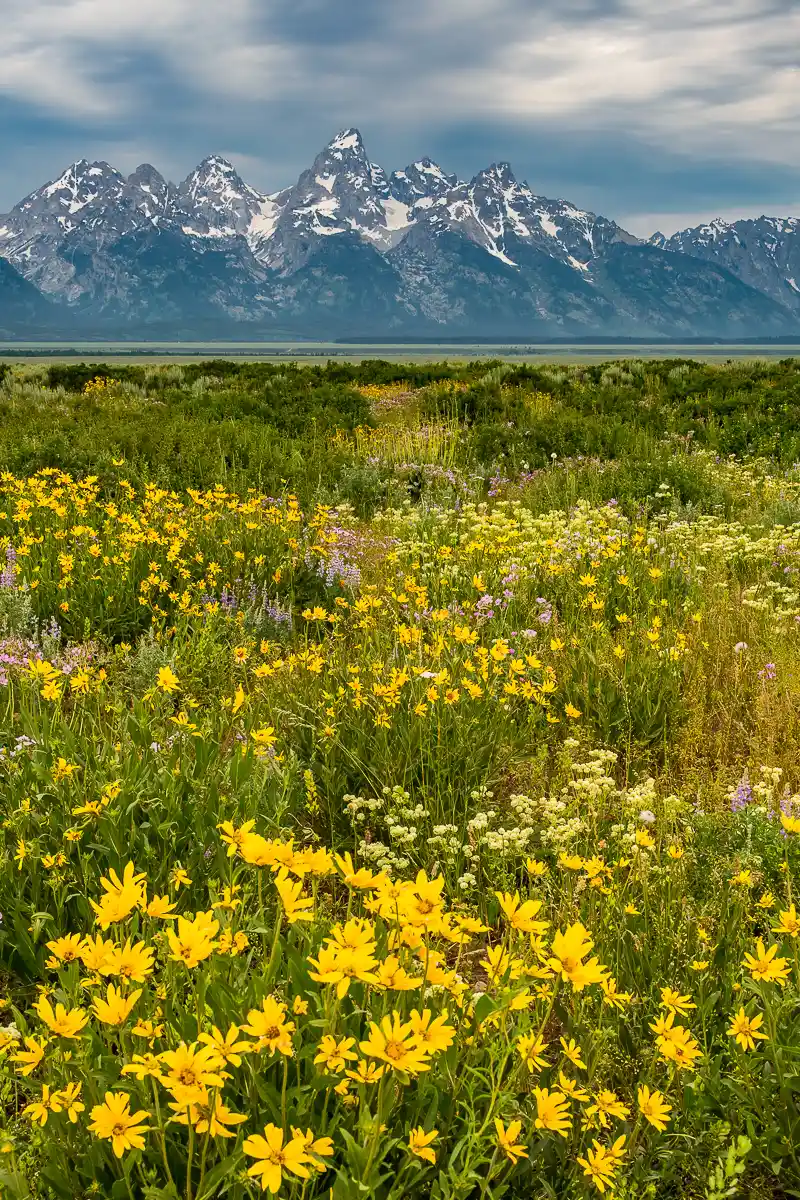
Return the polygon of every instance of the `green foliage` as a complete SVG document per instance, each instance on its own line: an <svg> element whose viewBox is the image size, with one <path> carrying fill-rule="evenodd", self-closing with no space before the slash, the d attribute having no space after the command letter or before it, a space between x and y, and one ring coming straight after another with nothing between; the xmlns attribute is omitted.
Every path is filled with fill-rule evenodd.
<svg viewBox="0 0 800 1200"><path fill-rule="evenodd" d="M746 1135L740 1135L730 1143L725 1156L718 1159L715 1167L710 1174L705 1195L706 1200L724 1200L739 1194L741 1178L745 1171L747 1157L752 1148L751 1140Z"/></svg>
<svg viewBox="0 0 800 1200"><path fill-rule="evenodd" d="M334 1139L327 1171L281 1183L283 1196L435 1200L602 1195L581 1162L594 1142L606 1153L625 1134L610 1193L617 1200L780 1200L800 1193L798 884L800 872L800 712L800 371L797 363L615 362L574 367L376 363L299 367L215 361L166 367L87 364L0 370L0 654L0 965L6 1009L0 1024L0 1193L23 1200L108 1196L140 1200L253 1200L243 1140L272 1122ZM122 1061L243 1022L268 994L292 1007L292 1055L256 1050L226 1072L224 1099L247 1120L227 1138L190 1135L152 1076L120 1075ZM97 934L94 904L129 862L183 916L213 914L222 944L191 968L170 950L175 923L139 898L104 931L121 948L129 937L153 948L156 969L137 982L81 960L53 959L56 938ZM343 1071L322 1070L316 1056L323 1033L363 1040L370 1021L417 1004L447 1014L456 1038L420 1074L335 1090ZM396 952L422 989L405 993L354 979L346 995L308 972L334 926L358 915L377 928L379 959ZM372 892L304 856L327 849L420 888L440 889L448 923L399 921L396 896L378 918ZM118 1157L87 1125L107 1089L128 1092L151 1124L144 1147ZM551 969L555 934L581 921L614 988ZM315 919L286 924L269 856L289 866ZM94 1011L110 980L142 992L129 1023L106 1025ZM567 1137L538 1119L537 1089L574 1086ZM62 1037L34 1007L41 992L87 1015L85 1031ZM40 1126L29 1105L77 1080L85 1107L74 1122L54 1107ZM700 1057L680 1064L659 1033L670 1007ZM494 1120L522 1121L520 1162L501 1152ZM13 1054L30 1034L46 1041L44 1060L25 1075ZM746 964L761 939L777 956L777 976L759 976ZM541 1034L544 1064L531 1071L520 1059L519 1034ZM730 1031L739 1009L758 1022L754 1046L743 1048ZM515 893L541 907L531 929L511 922ZM411 1130L436 1131L435 1163L413 1154ZM439 954L440 981L421 979L420 938ZM623 1108L605 1122L588 1106L611 1089ZM666 1103L664 1129L645 1112L644 1084ZM222 823L255 841L250 856L221 838ZM488 951L513 955L508 974L493 976ZM448 922L473 919L462 941ZM561 1051L575 1037L583 1065Z"/></svg>

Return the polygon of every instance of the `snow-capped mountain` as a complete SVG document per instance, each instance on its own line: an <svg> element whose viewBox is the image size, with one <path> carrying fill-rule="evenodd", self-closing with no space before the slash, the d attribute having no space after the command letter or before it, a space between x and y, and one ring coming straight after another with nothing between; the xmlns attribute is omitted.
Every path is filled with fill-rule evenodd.
<svg viewBox="0 0 800 1200"><path fill-rule="evenodd" d="M203 160L177 188L175 216L185 214L184 232L191 235L225 237L247 234L257 219L272 209L272 202L243 181L229 161L216 154Z"/></svg>
<svg viewBox="0 0 800 1200"><path fill-rule="evenodd" d="M781 218L762 216L756 219L745 219L730 223L718 218L703 225L681 231L668 238L656 233L650 241L666 249L690 255L723 266L747 284L769 296L800 317L800 218Z"/></svg>
<svg viewBox="0 0 800 1200"><path fill-rule="evenodd" d="M256 257L267 265L286 273L297 269L306 262L317 238L351 232L381 250L387 250L400 239L413 221L412 191L425 198L446 179L443 172L418 173L395 181L395 187L383 169L369 160L360 133L349 128L332 140L315 159L311 167L301 175L296 185L274 197L276 219L271 229L252 231L251 246Z"/></svg>
<svg viewBox="0 0 800 1200"><path fill-rule="evenodd" d="M389 187L392 197L410 207L419 202L424 206L432 200L446 193L459 183L457 176L446 174L438 164L426 157L411 164L404 169L394 171L389 178Z"/></svg>
<svg viewBox="0 0 800 1200"><path fill-rule="evenodd" d="M147 163L126 177L105 162L79 161L0 217L0 254L25 279L53 301L129 333L136 324L188 330L209 321L314 335L393 332L551 336L599 333L673 336L793 332L800 314L800 221L719 223L644 244L610 219L538 194L505 163L495 163L465 182L426 157L390 174L369 159L359 130L350 128L335 136L293 185L267 195L246 183L227 159L212 154L176 186Z"/></svg>
<svg viewBox="0 0 800 1200"><path fill-rule="evenodd" d="M448 230L461 233L493 255L513 266L513 247L519 242L535 248L579 271L586 271L591 260L613 241L639 245L638 240L611 221L580 209L564 200L550 200L533 193L527 183L518 184L509 163L499 163L479 172L470 183L461 183L433 198L418 201L414 211L415 222L432 230Z"/></svg>

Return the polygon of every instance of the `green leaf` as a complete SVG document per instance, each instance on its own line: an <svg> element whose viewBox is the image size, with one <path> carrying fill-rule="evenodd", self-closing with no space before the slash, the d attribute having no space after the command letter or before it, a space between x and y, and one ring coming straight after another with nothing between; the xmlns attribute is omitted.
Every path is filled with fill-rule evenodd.
<svg viewBox="0 0 800 1200"><path fill-rule="evenodd" d="M239 1167L243 1158L241 1151L236 1151L214 1166L205 1176L202 1186L196 1193L196 1200L209 1200L215 1193L220 1185L229 1178Z"/></svg>
<svg viewBox="0 0 800 1200"><path fill-rule="evenodd" d="M476 1002L474 1008L474 1018L476 1026L486 1019L490 1014L496 1010L497 1004L493 998L485 992Z"/></svg>

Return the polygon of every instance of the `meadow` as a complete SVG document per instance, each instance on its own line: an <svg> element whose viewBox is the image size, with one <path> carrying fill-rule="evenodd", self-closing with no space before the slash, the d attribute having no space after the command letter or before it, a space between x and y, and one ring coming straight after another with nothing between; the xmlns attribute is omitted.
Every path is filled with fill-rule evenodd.
<svg viewBox="0 0 800 1200"><path fill-rule="evenodd" d="M0 1196L15 1200L204 1200L269 1196L355 1200L614 1197L618 1200L773 1200L800 1195L800 674L800 360L706 364L676 359L547 365L399 362L0 365L0 1091Z"/></svg>

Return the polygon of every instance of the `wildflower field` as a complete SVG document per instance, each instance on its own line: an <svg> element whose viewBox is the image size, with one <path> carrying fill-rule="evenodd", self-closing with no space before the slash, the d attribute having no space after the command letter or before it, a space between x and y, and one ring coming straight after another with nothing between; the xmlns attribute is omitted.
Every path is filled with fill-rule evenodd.
<svg viewBox="0 0 800 1200"><path fill-rule="evenodd" d="M675 360L570 367L370 363L300 368L214 361L190 367L0 366L0 1198L202 1200L270 1195L348 1200L616 1197L620 1200L780 1200L800 1193L800 360L709 365Z"/></svg>

